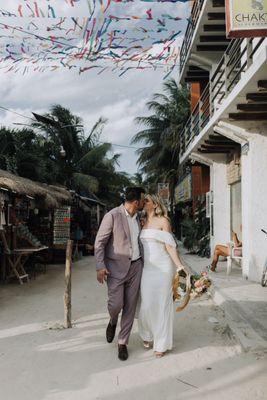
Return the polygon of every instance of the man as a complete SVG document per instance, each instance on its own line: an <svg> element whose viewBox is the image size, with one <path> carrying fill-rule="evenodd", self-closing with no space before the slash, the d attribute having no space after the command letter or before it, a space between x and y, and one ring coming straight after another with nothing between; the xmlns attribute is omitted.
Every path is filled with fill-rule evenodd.
<svg viewBox="0 0 267 400"><path fill-rule="evenodd" d="M120 360L127 360L128 356L127 346L134 319L138 297L143 264L142 257L142 248L139 240L140 224L138 217L137 212L142 210L144 206L144 189L139 187L130 187L126 189L125 204L113 209L106 214L103 219L96 237L95 246L95 252L97 276L98 282L102 284L107 280L108 294L108 309L110 316L110 320L106 330L106 338L109 343L113 341L119 314L122 309L121 324L121 329L118 336L118 356Z"/></svg>

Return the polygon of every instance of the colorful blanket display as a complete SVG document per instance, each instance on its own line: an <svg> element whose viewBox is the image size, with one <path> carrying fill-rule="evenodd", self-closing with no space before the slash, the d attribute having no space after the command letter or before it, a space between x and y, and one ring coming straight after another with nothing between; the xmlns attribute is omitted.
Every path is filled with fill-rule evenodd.
<svg viewBox="0 0 267 400"><path fill-rule="evenodd" d="M76 70L79 74L94 69L100 74L107 70L117 71L120 77L131 69L142 70L163 68L166 78L179 63L179 38L184 32L190 12L189 0L38 0L9 0L4 8L0 7L0 70L7 72L20 72L24 74L30 71L56 71L63 67Z"/></svg>

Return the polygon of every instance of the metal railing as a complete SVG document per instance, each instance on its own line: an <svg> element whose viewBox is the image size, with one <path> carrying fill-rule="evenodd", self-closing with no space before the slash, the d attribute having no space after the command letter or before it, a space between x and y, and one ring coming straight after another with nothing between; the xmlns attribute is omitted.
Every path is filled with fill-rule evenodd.
<svg viewBox="0 0 267 400"><path fill-rule="evenodd" d="M180 57L180 74L182 70L186 61L186 58L188 54L189 48L190 48L193 36L202 7L204 3L204 0L195 0L194 4L193 5L185 34L183 43L181 48Z"/></svg>
<svg viewBox="0 0 267 400"><path fill-rule="evenodd" d="M240 80L244 72L250 67L253 62L253 57L266 38L260 38L255 44L255 39L250 38L248 39L235 39L231 41L210 79L197 104L193 110L180 136L180 156L184 153L190 144L194 139L203 129L220 106Z"/></svg>

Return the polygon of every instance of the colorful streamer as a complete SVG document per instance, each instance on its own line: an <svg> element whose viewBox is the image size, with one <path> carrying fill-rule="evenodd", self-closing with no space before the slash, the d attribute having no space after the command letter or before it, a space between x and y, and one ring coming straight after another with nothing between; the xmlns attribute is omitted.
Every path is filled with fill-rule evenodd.
<svg viewBox="0 0 267 400"><path fill-rule="evenodd" d="M132 70L163 69L168 77L176 67L179 54L179 37L183 34L189 15L189 6L185 4L188 0L48 0L18 0L16 4L8 9L0 8L0 67L2 71L26 74L31 71L45 72L50 71L58 71L62 67L72 70L77 70L79 74L96 69L98 74L108 71L118 71L120 77Z"/></svg>

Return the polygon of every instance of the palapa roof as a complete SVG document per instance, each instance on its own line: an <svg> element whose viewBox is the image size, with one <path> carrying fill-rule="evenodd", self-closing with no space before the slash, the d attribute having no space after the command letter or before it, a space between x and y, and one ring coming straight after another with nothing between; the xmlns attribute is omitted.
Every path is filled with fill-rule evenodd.
<svg viewBox="0 0 267 400"><path fill-rule="evenodd" d="M58 207L63 204L70 204L72 197L70 192L66 188L58 186L50 185L30 180L31 179L24 178L4 170L0 170L0 187L4 188L22 195L30 196L42 202L46 208L54 208Z"/></svg>

